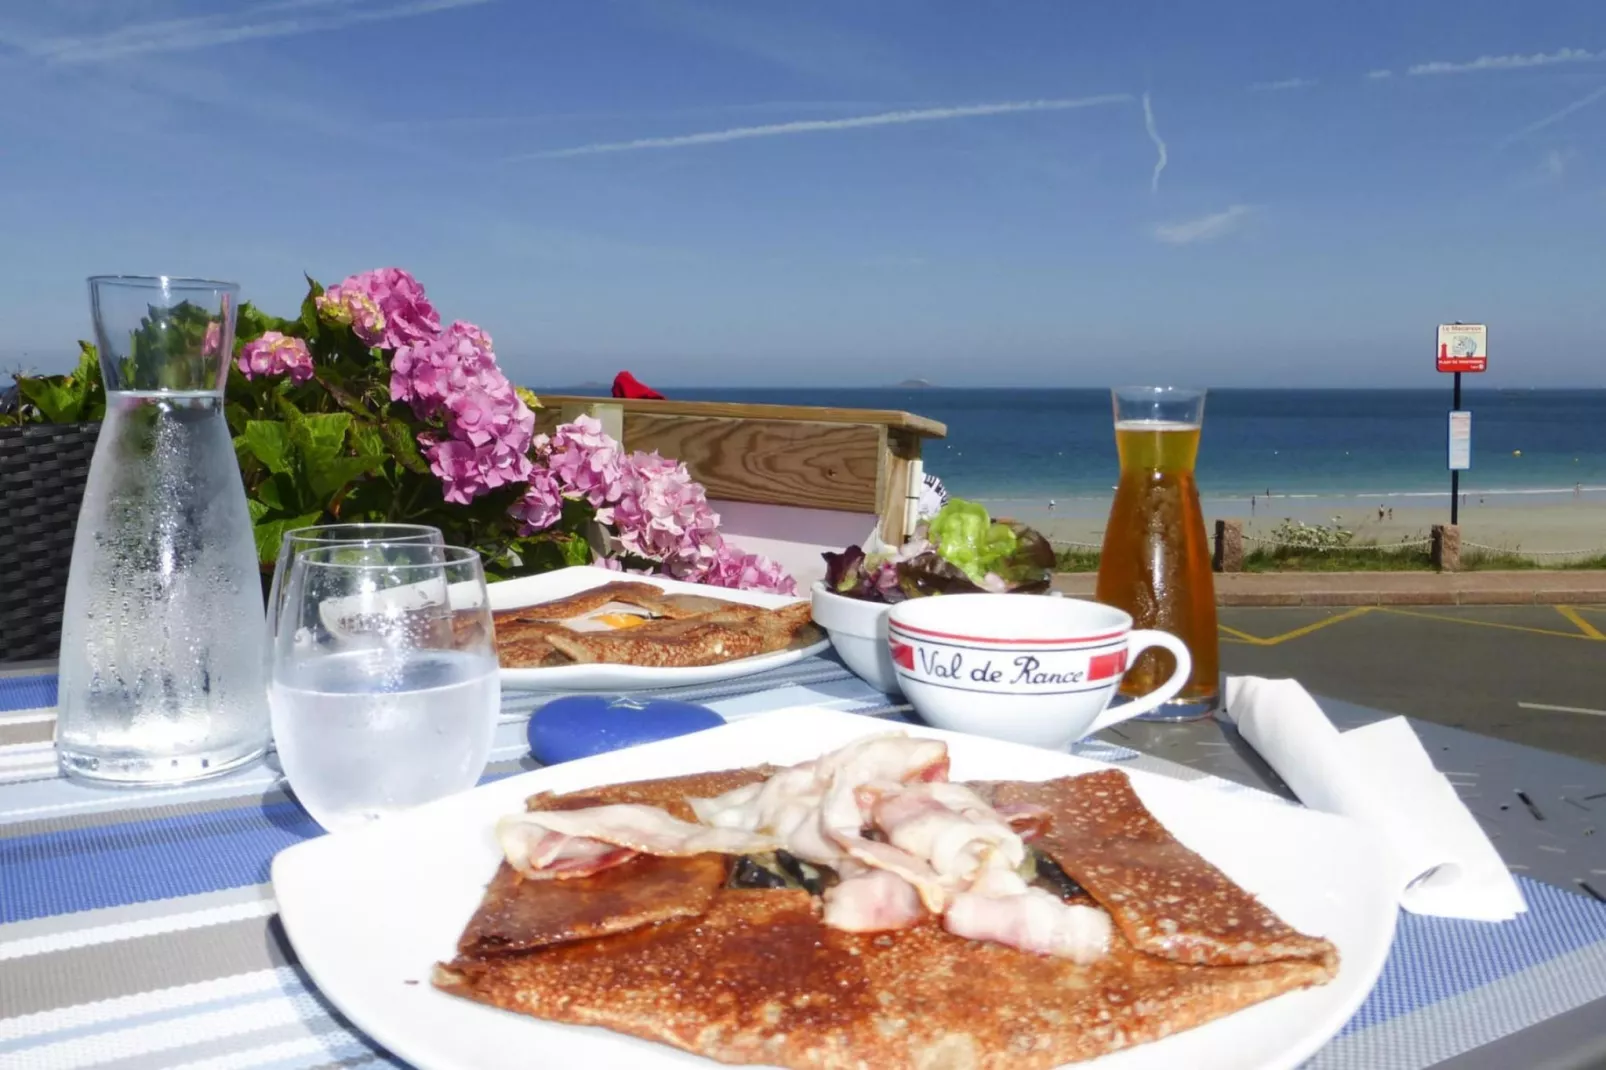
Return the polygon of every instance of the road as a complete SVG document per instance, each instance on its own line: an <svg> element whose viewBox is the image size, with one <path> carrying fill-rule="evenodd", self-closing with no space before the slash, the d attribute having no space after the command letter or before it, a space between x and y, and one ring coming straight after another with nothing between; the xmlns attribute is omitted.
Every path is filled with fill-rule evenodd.
<svg viewBox="0 0 1606 1070"><path fill-rule="evenodd" d="M1219 612L1223 672L1297 678L1313 692L1596 761L1606 763L1606 606L1401 607L1341 608L1223 608Z"/></svg>

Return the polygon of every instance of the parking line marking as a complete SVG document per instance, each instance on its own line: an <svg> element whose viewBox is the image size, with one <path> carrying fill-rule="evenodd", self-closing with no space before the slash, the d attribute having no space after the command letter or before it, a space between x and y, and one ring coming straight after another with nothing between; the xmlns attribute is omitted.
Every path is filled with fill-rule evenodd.
<svg viewBox="0 0 1606 1070"><path fill-rule="evenodd" d="M1478 620L1466 617L1459 617L1393 607L1375 607L1380 612L1397 615L1475 626L1479 626L1588 641L1589 637L1579 632L1570 632L1544 629L1493 621Z"/></svg>
<svg viewBox="0 0 1606 1070"><path fill-rule="evenodd" d="M1318 620L1308 625L1271 637L1259 637L1225 625L1218 625L1219 629L1226 632L1243 641L1260 646L1274 646L1290 640L1304 637L1326 627L1367 614L1377 608L1373 606L1358 606L1335 615Z"/></svg>
<svg viewBox="0 0 1606 1070"><path fill-rule="evenodd" d="M1517 702L1518 708L1541 711L1579 714L1601 716L1606 717L1606 710L1558 705L1524 702Z"/></svg>
<svg viewBox="0 0 1606 1070"><path fill-rule="evenodd" d="M1606 640L1606 636L1596 626L1581 615L1576 608L1566 605L1555 605L1556 611L1576 626L1586 637L1597 640Z"/></svg>

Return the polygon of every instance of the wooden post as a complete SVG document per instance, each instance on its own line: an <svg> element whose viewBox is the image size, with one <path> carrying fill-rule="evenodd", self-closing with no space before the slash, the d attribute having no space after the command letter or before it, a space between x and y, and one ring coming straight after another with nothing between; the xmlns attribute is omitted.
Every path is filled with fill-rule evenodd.
<svg viewBox="0 0 1606 1070"><path fill-rule="evenodd" d="M1243 568L1244 549L1243 538L1243 524L1241 520L1217 520L1216 524L1213 563L1214 570L1218 572L1241 572Z"/></svg>
<svg viewBox="0 0 1606 1070"><path fill-rule="evenodd" d="M905 522L908 506L908 485L913 462L921 457L921 439L919 435L893 428L886 428L882 448L882 458L878 473L878 494L881 503L879 533L884 543L895 547L903 545Z"/></svg>
<svg viewBox="0 0 1606 1070"><path fill-rule="evenodd" d="M1460 571L1460 540L1459 525L1434 525L1431 529L1431 555L1434 566L1441 571L1451 572Z"/></svg>

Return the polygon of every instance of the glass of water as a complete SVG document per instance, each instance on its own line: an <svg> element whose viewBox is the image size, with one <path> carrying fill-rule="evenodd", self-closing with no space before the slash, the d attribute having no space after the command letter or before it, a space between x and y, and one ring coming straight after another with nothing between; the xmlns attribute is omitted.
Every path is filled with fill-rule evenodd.
<svg viewBox="0 0 1606 1070"><path fill-rule="evenodd" d="M290 786L302 806L324 829L339 831L473 787L486 765L499 708L499 681L488 598L480 556L471 549L415 542L334 545L305 549L293 559L282 597L283 605L272 650L269 702L277 751Z"/></svg>
<svg viewBox="0 0 1606 1070"><path fill-rule="evenodd" d="M370 523L340 523L310 526L287 530L282 537L267 603L268 634L270 642L277 633L277 621L283 607L283 598L291 564L297 555L309 549L353 544L396 543L424 543L444 546L445 541L440 529L427 525L380 522Z"/></svg>

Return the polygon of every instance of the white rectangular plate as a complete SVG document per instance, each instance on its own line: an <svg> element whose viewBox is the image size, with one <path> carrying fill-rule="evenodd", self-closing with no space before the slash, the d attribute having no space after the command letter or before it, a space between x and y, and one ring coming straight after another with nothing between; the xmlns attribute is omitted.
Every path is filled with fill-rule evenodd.
<svg viewBox="0 0 1606 1070"><path fill-rule="evenodd" d="M889 726L857 715L808 708L779 711L711 730L518 775L356 830L298 844L275 857L271 878L286 930L302 963L322 993L375 1041L422 1070L511 1070L532 1065L629 1068L714 1066L704 1059L606 1030L545 1022L442 994L428 984L433 963L448 960L500 859L492 830L497 817L520 810L529 794L764 763L791 764ZM1298 928L1333 940L1343 957L1339 975L1325 986L1285 995L1198 1028L1084 1064L1103 1070L1281 1070L1298 1066L1339 1030L1366 998L1385 962L1394 932L1399 882L1371 836L1351 821L1258 797L1220 792L1129 769L1137 794L1172 832ZM910 733L949 741L953 779L1045 779L1094 771L1103 765L1074 755L911 726Z"/></svg>
<svg viewBox="0 0 1606 1070"><path fill-rule="evenodd" d="M664 668L598 664L532 668L502 668L499 675L503 687L516 690L606 691L700 685L755 674L791 664L827 649L828 638L812 645L706 666ZM488 585L491 609L498 611L566 597L609 582L647 582L672 593L699 595L768 608L778 608L800 600L780 595L705 586L661 577L624 574L590 566L580 566Z"/></svg>

